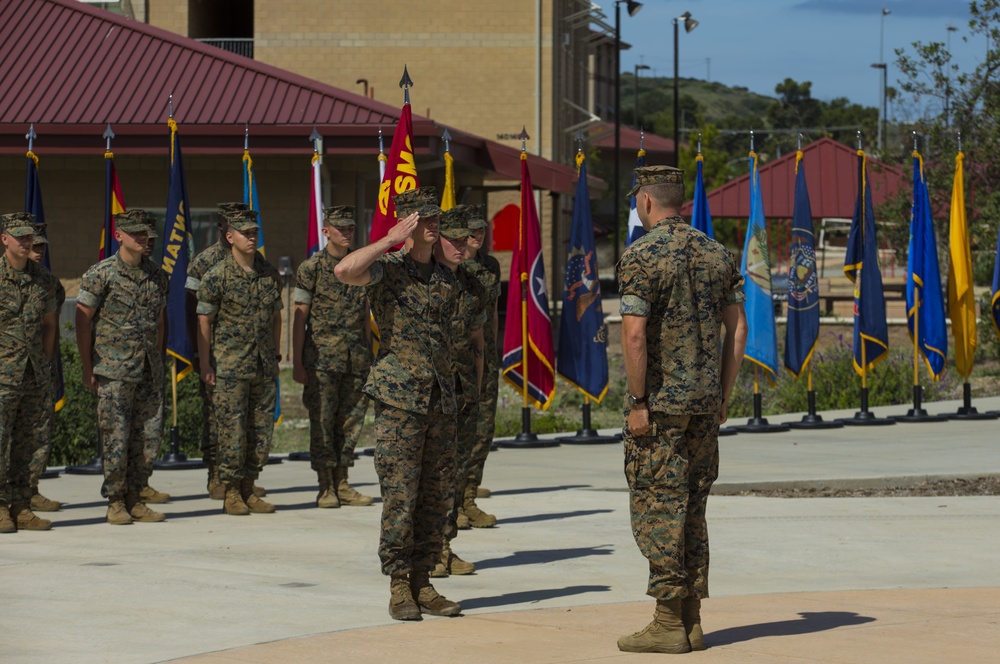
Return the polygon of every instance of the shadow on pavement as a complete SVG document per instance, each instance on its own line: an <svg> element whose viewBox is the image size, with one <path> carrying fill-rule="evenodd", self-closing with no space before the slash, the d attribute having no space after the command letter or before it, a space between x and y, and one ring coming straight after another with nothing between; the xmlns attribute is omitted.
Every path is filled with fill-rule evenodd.
<svg viewBox="0 0 1000 664"><path fill-rule="evenodd" d="M220 503L220 507L207 510L200 510L184 512L173 512L165 511L167 518L164 524L178 519L219 515L224 516ZM106 524L106 517L102 515L98 517L53 521L53 528L59 528L99 524ZM151 524L138 523L134 523L130 525L141 527L145 527ZM162 506L153 505L154 509Z"/></svg>
<svg viewBox="0 0 1000 664"><path fill-rule="evenodd" d="M592 488L592 485L559 485L557 486L524 488L520 489L497 490L490 492L492 496L516 495L527 494L541 493L559 491L583 488Z"/></svg>
<svg viewBox="0 0 1000 664"><path fill-rule="evenodd" d="M874 617L860 615L853 612L830 611L826 612L807 612L799 613L800 619L756 624L730 628L704 635L708 646L721 646L748 641L759 638L808 634L848 626L864 624L875 621Z"/></svg>
<svg viewBox="0 0 1000 664"><path fill-rule="evenodd" d="M611 544L592 547L561 549L525 551L517 551L508 556L477 561L474 562L478 570L533 564L542 564L590 556L610 555L614 550Z"/></svg>
<svg viewBox="0 0 1000 664"><path fill-rule="evenodd" d="M498 525L538 522L538 521L557 520L574 517L590 516L596 514L610 513L615 510L609 509L600 509L598 510L582 510L570 512L536 514L509 518L503 518L498 520Z"/></svg>
<svg viewBox="0 0 1000 664"><path fill-rule="evenodd" d="M611 590L610 586L596 585L586 585L584 586L572 586L564 588L556 588L508 593L498 596L464 599L459 600L464 610L486 608L491 608L521 604L527 604L550 599L597 592L607 592Z"/></svg>

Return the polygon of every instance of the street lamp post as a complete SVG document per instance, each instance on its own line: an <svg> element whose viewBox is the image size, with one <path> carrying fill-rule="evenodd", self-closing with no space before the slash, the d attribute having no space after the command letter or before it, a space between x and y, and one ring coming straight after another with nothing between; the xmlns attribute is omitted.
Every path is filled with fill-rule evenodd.
<svg viewBox="0 0 1000 664"><path fill-rule="evenodd" d="M877 147L881 154L883 147L883 136L886 131L886 103L887 69L884 57L884 35L885 17L891 13L891 10L887 9L883 2L880 18L880 58L879 63L871 65L874 68L882 69L882 74L880 86L880 96L881 104L879 108L880 114L878 125L878 130Z"/></svg>
<svg viewBox="0 0 1000 664"><path fill-rule="evenodd" d="M879 153L882 154L883 144L883 136L887 139L887 130L886 126L887 118L886 94L887 86L887 66L885 62L871 64L871 68L881 69L881 93L880 118L878 126L878 135L877 144Z"/></svg>
<svg viewBox="0 0 1000 664"><path fill-rule="evenodd" d="M613 166L613 195L614 245L614 262L617 266L619 256L620 204L620 83L621 74L620 69L620 4L625 1L629 16L633 16L642 8L642 3L631 0L615 0L615 34L614 57L615 100L614 107L614 143Z"/></svg>
<svg viewBox="0 0 1000 664"><path fill-rule="evenodd" d="M634 126L636 129L640 129L638 107L638 79L640 70L648 70L651 68L647 65L641 64L636 64L634 67L634 76L633 81L634 91Z"/></svg>
<svg viewBox="0 0 1000 664"><path fill-rule="evenodd" d="M686 12L679 17L673 19L674 39L674 70L673 93L673 132L674 152L673 167L679 167L679 146L680 142L679 119L680 114L679 107L679 21L683 20L685 30L688 34L698 25L698 21L693 19L690 12Z"/></svg>

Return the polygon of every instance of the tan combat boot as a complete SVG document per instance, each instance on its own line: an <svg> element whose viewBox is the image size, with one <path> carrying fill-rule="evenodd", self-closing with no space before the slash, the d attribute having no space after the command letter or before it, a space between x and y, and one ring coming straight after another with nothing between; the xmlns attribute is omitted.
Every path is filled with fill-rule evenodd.
<svg viewBox="0 0 1000 664"><path fill-rule="evenodd" d="M429 582L429 573L425 571L421 572L414 571L410 576L410 587L412 596L422 613L439 616L454 616L461 613L461 605L449 600L439 594Z"/></svg>
<svg viewBox="0 0 1000 664"><path fill-rule="evenodd" d="M215 500L224 500L226 496L226 488L219 478L219 470L218 465L214 462L208 462L208 472L207 489L210 499Z"/></svg>
<svg viewBox="0 0 1000 664"><path fill-rule="evenodd" d="M348 467L337 467L333 469L333 478L339 500L342 505L349 506L369 506L373 504L374 500L372 497L361 494L348 484Z"/></svg>
<svg viewBox="0 0 1000 664"><path fill-rule="evenodd" d="M706 646L703 639L703 631L700 622L700 613L701 599L689 597L683 599L682 606L682 618L692 651L698 651L705 650Z"/></svg>
<svg viewBox="0 0 1000 664"><path fill-rule="evenodd" d="M0 533L13 533L17 531L15 522L11 517L8 507L5 505L0 505Z"/></svg>
<svg viewBox="0 0 1000 664"><path fill-rule="evenodd" d="M389 615L396 620L419 620L421 616L419 608L414 599L407 574L393 575L390 582L390 589L391 595L389 605Z"/></svg>
<svg viewBox="0 0 1000 664"><path fill-rule="evenodd" d="M471 486L467 486L465 492L462 510L468 519L471 526L475 528L485 528L494 527L497 522L496 517L481 510L476 504L476 499L477 487Z"/></svg>
<svg viewBox="0 0 1000 664"><path fill-rule="evenodd" d="M333 488L333 468L324 468L317 471L319 483L319 492L317 496L317 507L322 508L339 508L341 504L336 492Z"/></svg>
<svg viewBox="0 0 1000 664"><path fill-rule="evenodd" d="M463 560L454 553L450 548L450 543L445 542L442 549L439 559L430 575L433 578L443 578L452 575L467 575L475 572L475 565Z"/></svg>
<svg viewBox="0 0 1000 664"><path fill-rule="evenodd" d="M223 507L225 514L232 515L250 515L250 510L243 498L238 484L229 484L225 486L225 495Z"/></svg>
<svg viewBox="0 0 1000 664"><path fill-rule="evenodd" d="M258 498L262 498L266 496L267 492L265 488L254 483L252 486L252 494Z"/></svg>
<svg viewBox="0 0 1000 664"><path fill-rule="evenodd" d="M52 526L52 521L38 517L32 512L27 503L22 504L12 504L10 511L11 516L15 521L18 530L28 530L41 531L50 530Z"/></svg>
<svg viewBox="0 0 1000 664"><path fill-rule="evenodd" d="M247 479L243 479L241 486L241 495L244 502L251 513L274 513L276 510L276 506L268 502L257 496L254 491L255 485L253 480Z"/></svg>
<svg viewBox="0 0 1000 664"><path fill-rule="evenodd" d="M41 512L55 512L61 509L63 503L48 498L39 493L37 488L34 488L30 501L30 507L32 511Z"/></svg>
<svg viewBox="0 0 1000 664"><path fill-rule="evenodd" d="M141 490L139 496L143 503L158 504L168 503L171 497L168 493L159 491L147 484Z"/></svg>
<svg viewBox="0 0 1000 664"><path fill-rule="evenodd" d="M110 497L109 502L106 519L108 524L115 525L127 525L132 524L133 519L125 507L124 499L118 497Z"/></svg>
<svg viewBox="0 0 1000 664"><path fill-rule="evenodd" d="M476 498L488 498L492 496L492 493L490 489L483 487L477 487L476 492Z"/></svg>
<svg viewBox="0 0 1000 664"><path fill-rule="evenodd" d="M641 631L631 635L621 637L617 643L620 650L626 652L678 654L690 652L691 649L681 616L682 610L682 601L680 597L668 600L657 600L657 605L653 621Z"/></svg>
<svg viewBox="0 0 1000 664"><path fill-rule="evenodd" d="M164 514L153 510L144 504L141 498L141 492L131 491L126 495L125 506L134 521L148 523L161 522L167 518Z"/></svg>
<svg viewBox="0 0 1000 664"><path fill-rule="evenodd" d="M468 517L466 516L462 507L459 507L458 510L456 521L457 528L460 530L470 530L471 528L470 522Z"/></svg>

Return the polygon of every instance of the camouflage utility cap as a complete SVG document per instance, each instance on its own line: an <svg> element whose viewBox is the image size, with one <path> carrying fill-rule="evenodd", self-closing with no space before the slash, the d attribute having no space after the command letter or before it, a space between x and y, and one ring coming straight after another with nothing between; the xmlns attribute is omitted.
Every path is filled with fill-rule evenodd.
<svg viewBox="0 0 1000 664"><path fill-rule="evenodd" d="M469 211L468 206L462 205L458 205L446 211L441 214L439 226L439 234L451 240L459 240L467 238L470 235L468 226L467 215Z"/></svg>
<svg viewBox="0 0 1000 664"><path fill-rule="evenodd" d="M34 227L34 234L33 245L48 244L48 240L46 234L46 224L36 224Z"/></svg>
<svg viewBox="0 0 1000 664"><path fill-rule="evenodd" d="M348 206L332 206L324 209L324 224L339 227L355 227L356 223L354 218L355 214L355 210L354 206Z"/></svg>
<svg viewBox="0 0 1000 664"><path fill-rule="evenodd" d="M486 216L486 205L469 205L467 215L468 226L469 230L487 229L488 223Z"/></svg>
<svg viewBox="0 0 1000 664"><path fill-rule="evenodd" d="M436 187L426 186L403 192L393 197L396 208L397 217L402 218L416 212L422 217L440 216L443 211L438 204L439 196Z"/></svg>
<svg viewBox="0 0 1000 664"><path fill-rule="evenodd" d="M635 177L635 183L626 196L634 196L642 186L664 184L683 184L683 180L684 170L668 166L660 165L653 166L645 166L634 169Z"/></svg>
<svg viewBox="0 0 1000 664"><path fill-rule="evenodd" d="M114 215L115 229L128 233L136 233L147 232L149 237L156 238L156 234L152 227L147 221L148 214L145 210L139 209L133 209L128 211L119 213Z"/></svg>
<svg viewBox="0 0 1000 664"><path fill-rule="evenodd" d="M19 212L0 215L0 223L2 223L3 233L16 237L23 237L35 234L34 216L29 213Z"/></svg>
<svg viewBox="0 0 1000 664"><path fill-rule="evenodd" d="M231 212L248 210L250 209L248 204L240 202L225 202L217 204L218 209L224 216Z"/></svg>
<svg viewBox="0 0 1000 664"><path fill-rule="evenodd" d="M225 215L227 221L230 228L244 234L258 230L258 215L256 211L247 209L245 210L236 210L228 212Z"/></svg>

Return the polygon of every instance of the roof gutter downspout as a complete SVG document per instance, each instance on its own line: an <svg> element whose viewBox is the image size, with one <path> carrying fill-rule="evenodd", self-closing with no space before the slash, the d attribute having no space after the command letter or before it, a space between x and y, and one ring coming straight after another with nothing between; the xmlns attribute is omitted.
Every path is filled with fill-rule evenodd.
<svg viewBox="0 0 1000 664"><path fill-rule="evenodd" d="M541 126L542 104L541 91L542 83L541 79L542 75L542 4L543 0L536 0L535 14L536 24L536 42L535 65L536 74L535 87L535 126L534 131L535 153L540 156L542 155Z"/></svg>

